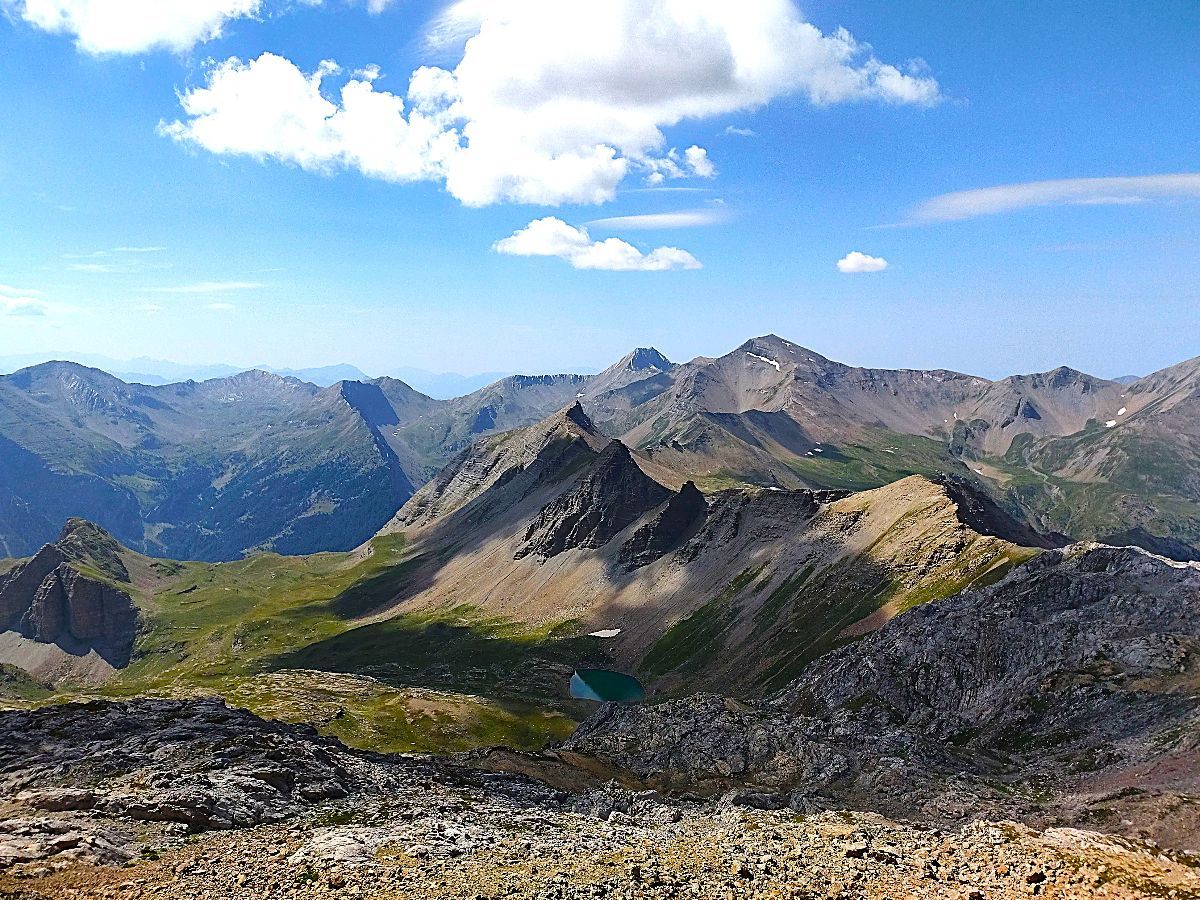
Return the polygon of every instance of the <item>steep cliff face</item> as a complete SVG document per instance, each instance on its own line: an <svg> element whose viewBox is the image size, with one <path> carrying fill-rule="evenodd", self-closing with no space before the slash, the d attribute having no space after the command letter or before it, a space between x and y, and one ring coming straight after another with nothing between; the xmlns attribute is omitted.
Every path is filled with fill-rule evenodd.
<svg viewBox="0 0 1200 900"><path fill-rule="evenodd" d="M596 549L604 546L623 530L670 497L671 492L648 476L640 469L626 446L614 440L604 449L591 472L572 490L558 497L544 508L533 521L526 532L524 545L516 552L516 559L532 555L547 559L571 549Z"/></svg>
<svg viewBox="0 0 1200 900"><path fill-rule="evenodd" d="M120 546L99 527L72 519L56 544L47 545L32 559L15 567L0 579L0 631L10 631L42 644L55 644L68 654L82 656L94 651L116 669L128 664L139 621L138 611L129 593L115 586L112 582L129 584L129 575L119 556Z"/></svg>
<svg viewBox="0 0 1200 900"><path fill-rule="evenodd" d="M652 563L681 546L704 522L708 509L707 500L692 481L687 481L676 495L672 496L666 505L658 515L637 530L621 549L620 562L630 572Z"/></svg>

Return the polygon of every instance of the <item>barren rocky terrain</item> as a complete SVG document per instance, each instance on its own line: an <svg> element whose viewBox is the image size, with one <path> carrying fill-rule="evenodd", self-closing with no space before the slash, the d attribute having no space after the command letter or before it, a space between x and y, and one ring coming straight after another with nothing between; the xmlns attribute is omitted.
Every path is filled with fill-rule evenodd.
<svg viewBox="0 0 1200 900"><path fill-rule="evenodd" d="M273 724L215 702L136 701L0 714L0 896L33 900L56 898L249 897L510 898L693 897L1200 897L1200 858L1135 838L1118 838L1067 828L1032 829L1010 821L969 820L941 826L903 824L872 814L841 810L760 810L735 794L707 801L673 798L607 781L545 755L500 761L478 756L449 761L354 752L305 728ZM484 772L487 766L534 770L549 784L519 774Z"/></svg>

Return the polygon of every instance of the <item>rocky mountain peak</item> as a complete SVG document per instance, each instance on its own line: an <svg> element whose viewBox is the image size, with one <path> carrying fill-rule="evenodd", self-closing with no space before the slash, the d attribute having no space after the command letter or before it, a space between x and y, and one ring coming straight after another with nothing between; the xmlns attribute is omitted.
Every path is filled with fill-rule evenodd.
<svg viewBox="0 0 1200 900"><path fill-rule="evenodd" d="M683 545L703 524L708 510L708 504L703 494L692 481L687 481L678 493L672 496L662 510L651 521L640 527L622 547L620 557L621 564L630 571L646 566Z"/></svg>
<svg viewBox="0 0 1200 900"><path fill-rule="evenodd" d="M125 548L110 534L100 526L81 518L71 518L66 523L56 544L57 549L72 561L93 567L114 580L129 584L130 576L122 558Z"/></svg>
<svg viewBox="0 0 1200 900"><path fill-rule="evenodd" d="M1012 517L979 487L963 479L944 475L932 480L956 506L958 519L977 533L1000 538L1020 546L1050 549L1064 547L1070 540L1058 534L1042 535L1027 524ZM921 476L912 476L915 480Z"/></svg>
<svg viewBox="0 0 1200 900"><path fill-rule="evenodd" d="M524 544L515 555L517 559L532 555L548 559L571 549L595 549L605 545L624 529L669 498L672 492L643 473L627 447L618 440L609 443L595 460L586 476L572 489L560 495L542 510L527 529Z"/></svg>
<svg viewBox="0 0 1200 900"><path fill-rule="evenodd" d="M578 401L575 402L562 413L564 419L574 424L589 434L597 434L595 426L584 410L582 404Z"/></svg>
<svg viewBox="0 0 1200 900"><path fill-rule="evenodd" d="M618 365L624 368L636 371L645 371L650 370L665 371L671 368L673 364L664 355L654 348L637 348L621 360Z"/></svg>

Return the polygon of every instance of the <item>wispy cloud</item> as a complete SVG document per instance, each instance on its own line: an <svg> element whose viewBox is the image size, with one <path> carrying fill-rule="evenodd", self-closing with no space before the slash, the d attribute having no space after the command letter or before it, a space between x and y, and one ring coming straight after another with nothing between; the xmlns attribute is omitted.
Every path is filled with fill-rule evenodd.
<svg viewBox="0 0 1200 900"><path fill-rule="evenodd" d="M63 253L63 259L76 261L68 264L68 271L97 274L128 274L155 269L163 269L170 268L170 264L160 263L149 265L143 262L143 257L161 252L166 248L157 246L123 246L110 249L79 253Z"/></svg>
<svg viewBox="0 0 1200 900"><path fill-rule="evenodd" d="M63 259L92 259L105 258L115 254L145 254L163 252L167 248L159 246L147 246L143 247L127 246L116 247L116 248L97 250L84 253L69 253L63 254Z"/></svg>
<svg viewBox="0 0 1200 900"><path fill-rule="evenodd" d="M509 237L497 242L492 248L497 252L505 255L555 257L565 260L575 269L615 271L666 271L701 268L701 264L690 252L674 247L660 247L647 252L642 251L627 242L614 237L601 241L593 241L585 228L576 228L555 217L547 217L534 221Z"/></svg>
<svg viewBox="0 0 1200 900"><path fill-rule="evenodd" d="M6 316L44 316L48 314L49 308L47 304L42 301L32 298L15 298L11 299L0 297L0 311Z"/></svg>
<svg viewBox="0 0 1200 900"><path fill-rule="evenodd" d="M0 315L8 317L38 317L48 315L51 306L40 297L40 292L32 290L23 290L7 285L0 285Z"/></svg>
<svg viewBox="0 0 1200 900"><path fill-rule="evenodd" d="M727 136L750 137L756 137L756 132L748 128L736 127L732 125L728 125L723 133Z"/></svg>
<svg viewBox="0 0 1200 900"><path fill-rule="evenodd" d="M242 291L257 290L266 287L264 283L256 282L230 281L207 281L190 284L149 289L151 293L170 294L209 294Z"/></svg>
<svg viewBox="0 0 1200 900"><path fill-rule="evenodd" d="M67 266L70 271L89 273L107 274L118 273L128 273L134 271L134 269L125 265L114 263L72 263Z"/></svg>
<svg viewBox="0 0 1200 900"><path fill-rule="evenodd" d="M647 214L602 218L588 222L589 226L610 230L622 229L631 230L642 230L684 228L708 226L725 221L729 217L723 209L702 209L667 213Z"/></svg>
<svg viewBox="0 0 1200 900"><path fill-rule="evenodd" d="M879 272L885 270L889 264L885 258L871 256L858 251L852 251L836 263L839 271L845 274L858 274Z"/></svg>
<svg viewBox="0 0 1200 900"><path fill-rule="evenodd" d="M1200 172L1164 175L1051 180L1004 185L944 194L925 201L910 211L903 224L926 224L960 221L1036 207L1075 205L1101 206L1126 205L1168 200L1200 199Z"/></svg>
<svg viewBox="0 0 1200 900"><path fill-rule="evenodd" d="M236 305L228 302L216 302L205 305L205 309L213 311L230 311L236 309Z"/></svg>
<svg viewBox="0 0 1200 900"><path fill-rule="evenodd" d="M715 189L707 187L683 186L644 186L633 188L623 189L621 193L711 193Z"/></svg>

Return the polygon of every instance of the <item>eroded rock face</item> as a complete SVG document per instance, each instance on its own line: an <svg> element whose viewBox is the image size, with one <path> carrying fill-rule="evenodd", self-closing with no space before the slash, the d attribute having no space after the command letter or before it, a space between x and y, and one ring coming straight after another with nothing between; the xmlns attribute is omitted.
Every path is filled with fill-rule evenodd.
<svg viewBox="0 0 1200 900"><path fill-rule="evenodd" d="M0 629L16 631L36 641L56 644L71 653L83 655L93 649L118 669L128 664L138 626L138 611L129 594L83 574L69 563L63 562L51 569L37 582L47 563L61 556L55 548L49 546L34 560L15 571L0 589L0 608L5 616L0 619Z"/></svg>
<svg viewBox="0 0 1200 900"><path fill-rule="evenodd" d="M46 545L34 558L10 571L6 576L0 576L0 628L6 628L19 621L29 608L34 596L45 581L59 566L66 562L66 557L55 545Z"/></svg>
<svg viewBox="0 0 1200 900"><path fill-rule="evenodd" d="M703 523L707 512L707 503L703 494L692 481L687 481L677 495L673 495L661 512L650 522L638 529L621 549L620 561L627 572L646 566L681 546Z"/></svg>
<svg viewBox="0 0 1200 900"><path fill-rule="evenodd" d="M671 492L645 474L638 466L627 447L618 441L611 441L597 459L591 471L575 488L561 495L545 507L528 527L524 545L516 552L516 558L534 555L547 559L571 549L593 549L602 547L635 521L670 498Z"/></svg>
<svg viewBox="0 0 1200 900"><path fill-rule="evenodd" d="M563 747L634 773L657 785L718 792L734 786L785 796L802 805L812 796L838 797L908 814L943 815L953 779L971 779L962 808L1005 803L1004 791L1034 781L1056 793L1064 810L1092 790L1138 782L1149 803L1156 797L1190 794L1200 780L1200 738L1194 728L1200 709L1194 686L1200 667L1200 565L1172 563L1133 548L1079 545L1044 553L1015 569L999 584L910 610L873 635L818 659L790 686L761 703L743 704L708 694L646 707L608 706L580 727Z"/></svg>
<svg viewBox="0 0 1200 900"><path fill-rule="evenodd" d="M83 573L81 567L99 571L116 583L129 583L129 574L121 558L122 548L106 531L86 521L73 519L68 522L57 543L45 546L35 557L0 578L0 630L12 630L38 642L55 644L73 655L84 655L94 650L117 669L128 664L139 623L139 613L129 593L107 582Z"/></svg>

